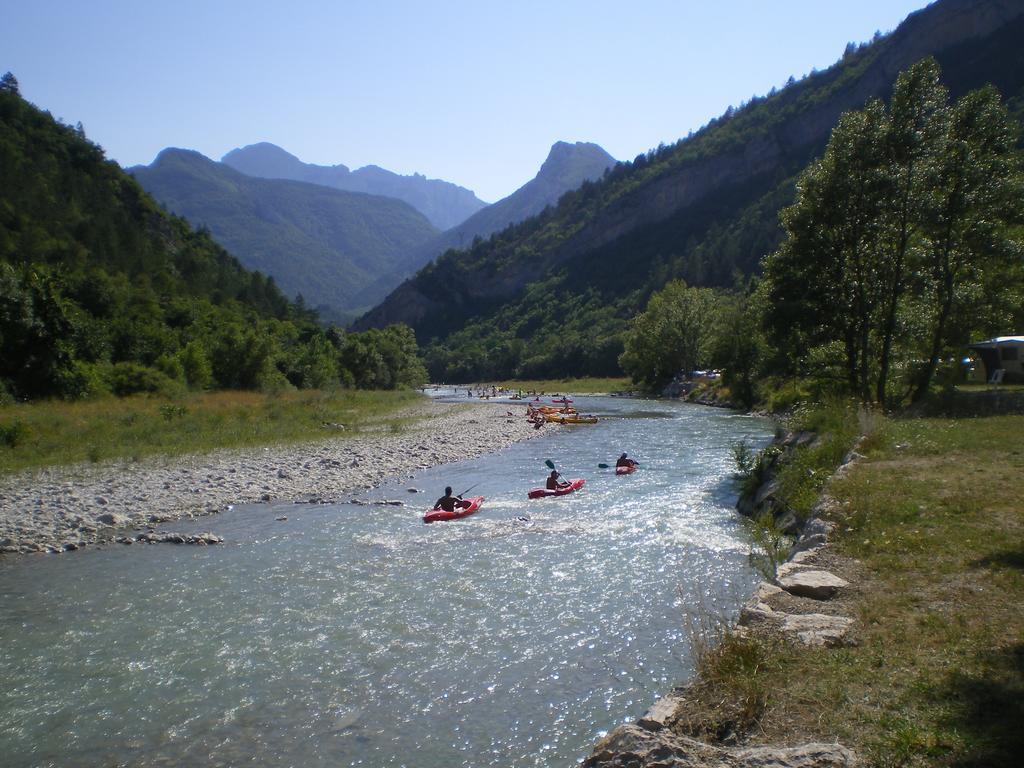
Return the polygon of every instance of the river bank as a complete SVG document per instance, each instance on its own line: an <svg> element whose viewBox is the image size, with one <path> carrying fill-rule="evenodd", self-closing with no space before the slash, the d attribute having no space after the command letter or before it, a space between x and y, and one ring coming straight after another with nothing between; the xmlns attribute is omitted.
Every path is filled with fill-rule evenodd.
<svg viewBox="0 0 1024 768"><path fill-rule="evenodd" d="M1009 489L1024 470L1019 444L1021 416L881 420L831 477L789 559L742 609L737 628L723 629L719 645L705 655L694 678L665 697L636 723L617 729L594 748L586 766L661 765L670 754L674 765L798 765L802 766L895 765L1017 765L1023 746L1020 731L1024 685L1021 556L1024 510Z"/></svg>
<svg viewBox="0 0 1024 768"><path fill-rule="evenodd" d="M396 434L386 430L303 444L223 451L202 455L64 466L13 474L0 479L0 553L62 552L113 539L128 528L147 530L153 526L221 511L229 505L284 500L328 503L350 498L393 477L403 477L417 470L501 450L512 443L542 435L554 427L537 430L509 405L421 403L409 411L412 423Z"/></svg>

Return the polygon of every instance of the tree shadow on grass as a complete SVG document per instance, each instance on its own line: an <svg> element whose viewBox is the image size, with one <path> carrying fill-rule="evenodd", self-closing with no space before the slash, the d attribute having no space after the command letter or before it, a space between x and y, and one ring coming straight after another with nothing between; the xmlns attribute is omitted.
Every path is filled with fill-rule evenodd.
<svg viewBox="0 0 1024 768"><path fill-rule="evenodd" d="M945 725L963 735L967 749L959 758L949 764L958 768L977 768L1020 767L1024 758L1024 642L1008 648L986 654L983 671L977 674L953 673L939 693L951 706L951 713Z"/></svg>
<svg viewBox="0 0 1024 768"><path fill-rule="evenodd" d="M1000 566L1008 568L1014 568L1018 570L1024 570L1024 550L1010 550L991 554L972 562L971 567L987 567Z"/></svg>

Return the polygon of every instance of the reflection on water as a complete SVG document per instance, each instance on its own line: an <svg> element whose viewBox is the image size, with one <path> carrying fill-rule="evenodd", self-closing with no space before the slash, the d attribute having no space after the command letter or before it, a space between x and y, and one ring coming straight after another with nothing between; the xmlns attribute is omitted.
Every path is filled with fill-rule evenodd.
<svg viewBox="0 0 1024 768"><path fill-rule="evenodd" d="M683 616L701 601L732 609L752 588L743 528L735 516L730 445L740 439L764 444L771 430L760 420L690 405L605 398L577 398L580 411L647 418L613 418L512 447L502 453L427 471L375 491L370 498L403 498L406 507L278 505L241 508L194 524L225 536L223 547L127 547L0 562L0 750L9 766L287 764L309 766L572 766L602 732L636 717L689 671ZM424 525L419 516L448 483L458 490L474 484L487 499L481 512L464 520ZM526 500L526 490L544 481L547 458L567 477L586 477L585 489L565 497ZM641 462L642 471L621 478L597 463L611 463L624 450Z"/></svg>

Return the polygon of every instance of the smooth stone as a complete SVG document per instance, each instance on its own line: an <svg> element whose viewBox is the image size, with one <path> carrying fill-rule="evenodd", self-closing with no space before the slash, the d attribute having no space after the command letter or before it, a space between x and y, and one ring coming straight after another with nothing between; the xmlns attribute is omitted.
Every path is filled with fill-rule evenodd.
<svg viewBox="0 0 1024 768"><path fill-rule="evenodd" d="M817 570L806 570L780 577L777 581L779 586L791 594L821 600L826 600L834 596L839 589L848 586L848 582L827 571Z"/></svg>

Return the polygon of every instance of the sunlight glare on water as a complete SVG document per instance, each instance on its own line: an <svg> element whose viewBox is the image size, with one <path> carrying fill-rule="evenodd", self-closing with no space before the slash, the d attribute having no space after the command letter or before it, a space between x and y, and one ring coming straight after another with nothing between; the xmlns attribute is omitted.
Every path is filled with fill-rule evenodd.
<svg viewBox="0 0 1024 768"><path fill-rule="evenodd" d="M766 421L693 405L612 398L579 398L578 408L607 417L490 455L406 477L370 493L368 499L402 499L406 506L312 505L251 506L172 528L211 530L226 537L223 547L120 547L0 561L0 749L8 766L293 764L307 766L574 766L601 734L638 716L689 672L685 615L701 606L733 612L756 581L747 563L748 542L736 512L731 445L742 439L762 447L772 434ZM464 520L424 525L420 516L448 484L487 497L482 511ZM566 477L585 477L584 489L566 497L528 500L525 491L544 482L549 458ZM596 464L612 463L623 450L641 462L640 472L622 478Z"/></svg>

